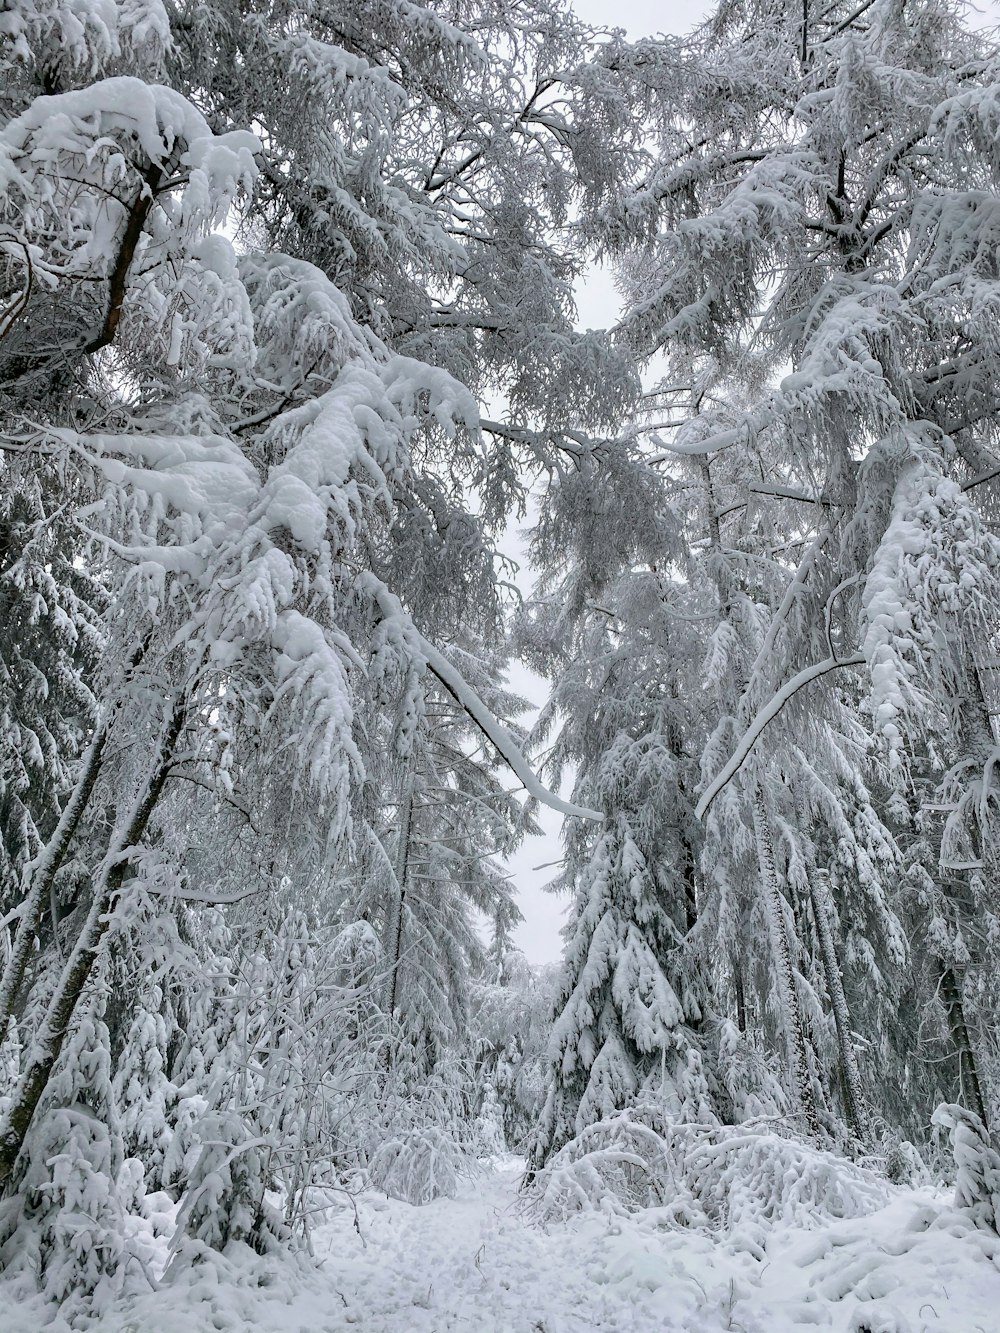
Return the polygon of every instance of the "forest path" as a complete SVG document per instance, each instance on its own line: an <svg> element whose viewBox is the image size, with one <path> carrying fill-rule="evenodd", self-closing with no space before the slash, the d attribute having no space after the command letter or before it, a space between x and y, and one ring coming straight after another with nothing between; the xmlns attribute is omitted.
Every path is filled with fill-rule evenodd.
<svg viewBox="0 0 1000 1333"><path fill-rule="evenodd" d="M757 1222L724 1235L657 1224L656 1213L622 1218L592 1213L542 1228L526 1217L518 1196L519 1167L507 1164L466 1184L460 1196L417 1207L368 1191L313 1232L316 1266L288 1254L258 1256L244 1247L231 1247L224 1256L211 1251L117 1297L90 1327L100 1333L809 1333L1000 1333L1000 1237L979 1230L938 1191L901 1189L889 1205L867 1217L841 1220L815 1218L815 1228ZM0 1333L69 1333L69 1326L20 1281L0 1281ZM161 1274L169 1256L164 1238L154 1268Z"/></svg>
<svg viewBox="0 0 1000 1333"><path fill-rule="evenodd" d="M641 1333L701 1327L691 1321L699 1306L719 1309L719 1294L706 1289L706 1277L715 1288L753 1260L732 1258L720 1267L715 1245L709 1238L686 1233L682 1245L669 1245L654 1256L629 1226L624 1230L603 1217L545 1230L530 1224L522 1213L517 1194L521 1168L509 1166L470 1183L459 1198L438 1200L420 1208L369 1193L359 1201L358 1230L350 1215L320 1229L315 1238L316 1253L330 1274L342 1306L343 1325L374 1333L593 1333Z"/></svg>
<svg viewBox="0 0 1000 1333"><path fill-rule="evenodd" d="M468 1185L461 1198L440 1200L420 1208L368 1193L359 1201L358 1230L348 1213L317 1231L316 1248L342 1307L325 1330L360 1329L367 1333L793 1333L822 1328L837 1333L1000 1333L1000 1238L978 1231L939 1194L930 1190L906 1191L870 1218L821 1221L816 1230L777 1226L766 1233L735 1233L723 1239L700 1231L658 1227L643 1220L590 1215L545 1229L530 1224L518 1202L519 1169L509 1166ZM322 1333L303 1324L300 1333Z"/></svg>

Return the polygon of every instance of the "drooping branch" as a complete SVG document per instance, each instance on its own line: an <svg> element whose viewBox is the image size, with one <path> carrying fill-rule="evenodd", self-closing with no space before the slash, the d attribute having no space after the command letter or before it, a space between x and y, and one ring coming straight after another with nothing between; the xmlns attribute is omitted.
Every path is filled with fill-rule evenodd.
<svg viewBox="0 0 1000 1333"><path fill-rule="evenodd" d="M649 463L665 462L675 457L702 457L724 451L749 441L760 431L775 423L784 414L778 404L766 404L756 412L748 414L742 423L730 429L716 432L700 440L687 442L667 442L658 435L653 435L653 441L660 451L648 456L645 461Z"/></svg>
<svg viewBox="0 0 1000 1333"><path fill-rule="evenodd" d="M702 794L695 811L696 818L703 819L717 797L742 768L766 728L781 712L794 695L811 682L836 669L863 665L865 661L863 654L855 654L847 658L828 658L799 672L784 685L758 714L739 742L730 759Z"/></svg>
<svg viewBox="0 0 1000 1333"><path fill-rule="evenodd" d="M532 798L562 814L600 822L605 818L602 812L565 801L546 787L533 771L514 738L498 720L456 669L441 653L425 640L421 640L421 651L429 669L453 696L459 704L481 730Z"/></svg>
<svg viewBox="0 0 1000 1333"><path fill-rule="evenodd" d="M398 599L381 580L371 573L361 575L384 616L398 623L414 657L423 663L448 691L497 751L505 764L523 785L529 796L546 806L565 815L603 822L604 816L602 812L565 801L546 787L534 772L514 738L449 660L421 635Z"/></svg>

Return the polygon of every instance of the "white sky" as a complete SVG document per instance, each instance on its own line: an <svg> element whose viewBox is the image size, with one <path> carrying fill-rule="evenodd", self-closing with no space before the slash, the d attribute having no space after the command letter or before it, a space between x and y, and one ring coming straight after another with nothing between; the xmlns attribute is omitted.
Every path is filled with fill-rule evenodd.
<svg viewBox="0 0 1000 1333"><path fill-rule="evenodd" d="M637 38L661 32L678 33L688 30L708 11L709 6L699 0L574 0L572 7L582 18L596 25L625 28L630 37Z"/></svg>

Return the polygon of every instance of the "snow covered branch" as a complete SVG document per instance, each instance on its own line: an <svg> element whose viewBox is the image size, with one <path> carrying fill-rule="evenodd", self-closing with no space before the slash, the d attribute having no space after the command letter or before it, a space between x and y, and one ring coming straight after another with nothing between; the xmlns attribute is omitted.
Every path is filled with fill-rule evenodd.
<svg viewBox="0 0 1000 1333"><path fill-rule="evenodd" d="M421 649L429 669L449 691L482 731L513 773L521 782L530 796L544 805L565 815L600 822L605 818L602 812L568 802L549 790L535 774L513 737L499 722L447 658L425 640L421 640Z"/></svg>
<svg viewBox="0 0 1000 1333"><path fill-rule="evenodd" d="M421 660L445 687L492 744L513 774L519 779L530 796L544 805L565 815L601 822L605 819L602 812L573 804L552 793L537 777L515 740L452 663L419 632L395 595L371 573L363 575L363 582L372 593L384 617L396 622L414 657Z"/></svg>
<svg viewBox="0 0 1000 1333"><path fill-rule="evenodd" d="M757 716L742 738L729 760L699 799L695 812L698 819L703 819L717 797L741 769L768 725L776 718L794 695L811 682L839 668L864 665L865 659L862 654L856 654L842 659L830 658L802 670L789 680L781 690L777 692Z"/></svg>
<svg viewBox="0 0 1000 1333"><path fill-rule="evenodd" d="M718 431L703 438L689 441L680 440L668 442L658 435L654 435L653 439L660 452L650 455L646 460L651 463L665 462L675 457L702 457L727 450L741 444L746 444L760 431L774 423L781 414L774 406L767 404L760 410L748 416L740 425L724 431Z"/></svg>

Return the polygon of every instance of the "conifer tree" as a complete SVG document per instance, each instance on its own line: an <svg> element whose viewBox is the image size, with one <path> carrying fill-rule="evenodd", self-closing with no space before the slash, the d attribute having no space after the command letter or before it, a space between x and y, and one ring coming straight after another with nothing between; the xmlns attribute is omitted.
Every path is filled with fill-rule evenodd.
<svg viewBox="0 0 1000 1333"><path fill-rule="evenodd" d="M675 613L687 596L671 563L680 553L678 526L659 480L621 440L594 450L576 473L567 473L552 484L535 551L546 572L519 633L531 662L558 681L537 731L542 737L558 716L565 718L551 753L552 772L574 765L577 799L605 810L605 821L595 835L582 825L569 830L562 882L575 891L550 1050L550 1087L532 1150L534 1166L588 1125L634 1103L643 1094L657 1095L666 1111L679 1119L698 1119L715 1114L698 1032L707 996L697 951L700 833L692 816L698 717L682 700L695 667L690 639L681 640Z"/></svg>
<svg viewBox="0 0 1000 1333"><path fill-rule="evenodd" d="M666 376L655 399L647 459L701 479L710 541L729 568L720 645L735 648L723 718L707 752L699 813L720 824L709 845L734 845L738 826L753 832L762 903L771 900L775 961L786 951L781 1009L799 1100L829 1096L811 1073L818 1045L805 1029L810 942L787 879L780 829L801 823L802 800L820 805L830 830L854 826L869 939L854 931L849 953L874 983L855 987L855 1023L874 1036L891 1004L906 957L892 892L898 858L885 818L841 776L844 729L876 742L865 782L905 800L911 758L932 751L955 811L949 834L977 850L958 859L967 874L992 856L986 755L996 745L983 657L994 634L992 505L996 362L987 312L994 300L989 192L996 184L997 157L990 131L996 71L989 39L966 26L958 9L948 4L840 6L797 14L738 2L724 5L690 40L609 48L600 61L644 95L657 150L649 172L594 222L609 250L620 257L627 304L622 328L641 356L666 355ZM821 770L795 757L785 725L826 718ZM975 962L960 977L951 969L955 1034L971 1030L964 1014ZM833 878L842 923L858 919L845 897L854 873ZM930 875L948 881L950 850L946 836Z"/></svg>

